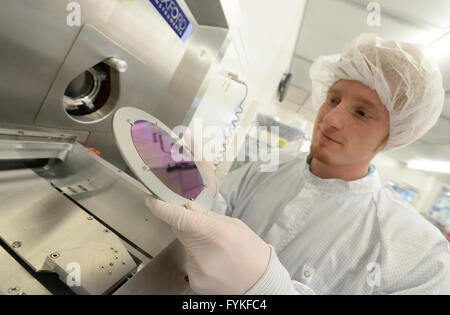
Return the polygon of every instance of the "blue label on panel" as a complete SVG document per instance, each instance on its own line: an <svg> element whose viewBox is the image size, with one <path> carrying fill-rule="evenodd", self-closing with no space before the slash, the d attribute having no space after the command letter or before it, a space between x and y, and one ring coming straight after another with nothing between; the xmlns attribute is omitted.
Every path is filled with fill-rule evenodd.
<svg viewBox="0 0 450 315"><path fill-rule="evenodd" d="M175 32L185 43L193 28L190 22L180 7L176 0L149 0Z"/></svg>

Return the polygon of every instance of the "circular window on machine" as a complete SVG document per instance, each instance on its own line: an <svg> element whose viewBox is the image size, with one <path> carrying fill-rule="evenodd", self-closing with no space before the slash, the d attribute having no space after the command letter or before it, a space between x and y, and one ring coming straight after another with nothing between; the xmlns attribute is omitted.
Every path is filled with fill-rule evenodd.
<svg viewBox="0 0 450 315"><path fill-rule="evenodd" d="M79 117L87 116L96 112L104 106L110 97L111 91L111 69L106 63L100 63L85 71L72 80L67 87L64 94L63 105L67 113L72 116Z"/></svg>

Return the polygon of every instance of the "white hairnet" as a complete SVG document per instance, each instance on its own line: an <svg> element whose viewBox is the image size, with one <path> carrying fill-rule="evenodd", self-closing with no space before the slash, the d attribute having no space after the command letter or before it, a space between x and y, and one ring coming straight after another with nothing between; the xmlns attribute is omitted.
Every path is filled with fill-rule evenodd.
<svg viewBox="0 0 450 315"><path fill-rule="evenodd" d="M340 79L356 80L376 91L380 99L387 109L390 117L390 134L387 144L383 150L404 146L413 142L422 136L433 127L442 112L445 95L441 73L437 65L425 56L420 45L381 39L374 34L361 34L343 49L342 54L319 57L313 64L310 70L310 75L312 82L312 104L317 110L325 102L329 88Z"/></svg>

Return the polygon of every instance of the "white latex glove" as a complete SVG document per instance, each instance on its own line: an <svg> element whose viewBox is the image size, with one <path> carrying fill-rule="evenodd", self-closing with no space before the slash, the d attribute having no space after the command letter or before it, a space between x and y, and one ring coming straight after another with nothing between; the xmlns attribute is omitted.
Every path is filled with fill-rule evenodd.
<svg viewBox="0 0 450 315"><path fill-rule="evenodd" d="M226 294L233 295L246 293L264 274L268 266L271 255L271 248L241 220L225 216L200 208L197 204L190 202L186 204L186 208L169 204L149 197L146 202L154 215L169 224L177 237L183 245L187 254L186 267L191 288L196 292L202 294Z"/></svg>

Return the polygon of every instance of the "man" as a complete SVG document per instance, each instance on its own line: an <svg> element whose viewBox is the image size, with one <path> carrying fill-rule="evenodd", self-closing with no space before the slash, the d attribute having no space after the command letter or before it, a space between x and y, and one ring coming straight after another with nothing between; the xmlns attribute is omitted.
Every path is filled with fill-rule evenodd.
<svg viewBox="0 0 450 315"><path fill-rule="evenodd" d="M363 34L346 47L341 55L317 58L309 73L313 83L313 105L320 107L313 132L311 154L283 159L278 170L272 173L260 173L258 163L251 163L227 175L221 180L214 207L216 213L200 208L192 202L184 208L154 200L147 203L154 214L169 224L185 248L187 256L187 269L191 287L196 293L210 294L450 294L450 251L448 243L439 231L426 221L393 191L381 185L377 171L370 162L379 151L409 144L425 134L436 122L441 112L444 98L441 74L414 45L383 40L371 34Z"/></svg>

